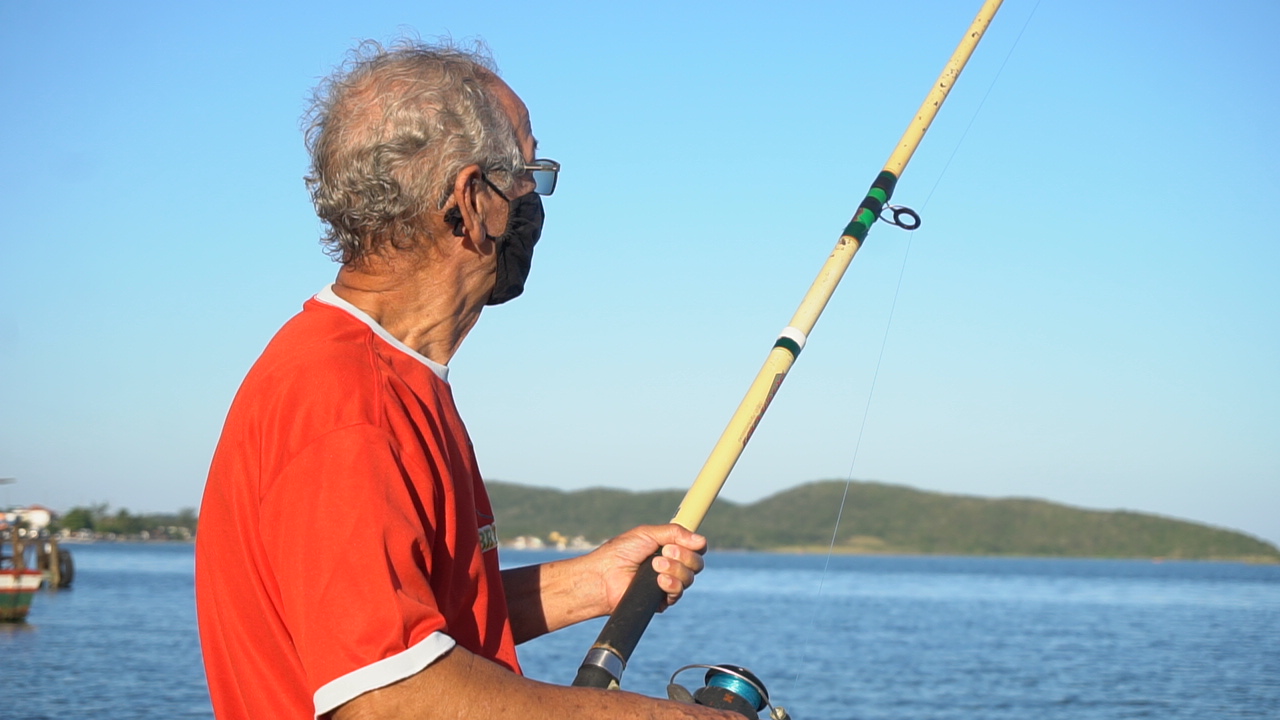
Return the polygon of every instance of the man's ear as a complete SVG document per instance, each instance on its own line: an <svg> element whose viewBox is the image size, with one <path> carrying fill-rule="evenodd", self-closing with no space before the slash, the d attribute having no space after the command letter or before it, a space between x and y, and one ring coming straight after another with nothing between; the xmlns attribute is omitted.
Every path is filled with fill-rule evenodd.
<svg viewBox="0 0 1280 720"><path fill-rule="evenodd" d="M453 193L454 205L446 211L445 220L451 225L454 236L461 237L469 237L478 244L486 237L483 221L483 217L476 188L481 181L481 171L479 165L472 164L460 170L456 179Z"/></svg>

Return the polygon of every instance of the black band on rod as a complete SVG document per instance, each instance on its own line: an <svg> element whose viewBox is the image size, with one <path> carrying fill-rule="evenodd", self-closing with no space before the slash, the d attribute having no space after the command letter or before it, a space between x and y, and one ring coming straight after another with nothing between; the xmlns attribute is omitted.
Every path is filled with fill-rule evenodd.
<svg viewBox="0 0 1280 720"><path fill-rule="evenodd" d="M629 586L595 641L592 649L601 648L612 652L626 664L653 616L664 605L667 594L657 583L658 574L650 561L640 566ZM580 668L572 685L580 687L608 688L612 682L621 681L619 677L613 677L609 671L592 661L593 657L590 653Z"/></svg>
<svg viewBox="0 0 1280 720"><path fill-rule="evenodd" d="M579 669L572 685L576 687L586 687L604 689L609 689L621 679L613 677L609 672L598 666L583 664Z"/></svg>

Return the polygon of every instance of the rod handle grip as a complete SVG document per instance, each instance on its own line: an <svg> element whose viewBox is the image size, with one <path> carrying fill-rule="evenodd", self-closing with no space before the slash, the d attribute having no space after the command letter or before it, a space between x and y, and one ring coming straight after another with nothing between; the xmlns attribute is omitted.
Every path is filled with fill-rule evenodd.
<svg viewBox="0 0 1280 720"><path fill-rule="evenodd" d="M620 659L624 667L653 617L665 604L667 593L657 584L658 573L654 570L651 558L639 567L627 589L599 634L592 650L600 648L610 652ZM584 687L608 688L621 681L621 670L616 675L590 660L590 653L580 668L572 686ZM651 557L660 556L660 550Z"/></svg>

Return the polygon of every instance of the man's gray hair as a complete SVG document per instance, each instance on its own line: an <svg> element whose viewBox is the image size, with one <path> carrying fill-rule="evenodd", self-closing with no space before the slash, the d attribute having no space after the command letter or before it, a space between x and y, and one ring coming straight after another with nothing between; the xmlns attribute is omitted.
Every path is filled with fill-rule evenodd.
<svg viewBox="0 0 1280 720"><path fill-rule="evenodd" d="M313 164L305 179L319 218L329 227L322 241L328 254L343 263L357 264L389 245L398 249L412 249L426 234L420 218L426 211L444 209L460 169L476 163L494 183L506 190L523 169L524 161L513 126L494 89L497 70L486 49L479 44L467 51L448 41L431 46L404 39L387 48L368 40L352 51L343 66L316 88L306 121L306 143Z"/></svg>

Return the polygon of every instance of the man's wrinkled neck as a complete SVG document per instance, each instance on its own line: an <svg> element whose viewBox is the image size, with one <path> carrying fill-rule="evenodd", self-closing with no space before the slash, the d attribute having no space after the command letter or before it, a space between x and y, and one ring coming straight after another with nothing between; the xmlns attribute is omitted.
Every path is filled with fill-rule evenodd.
<svg viewBox="0 0 1280 720"><path fill-rule="evenodd" d="M402 256L380 257L365 260L357 265L347 264L340 269L333 287L334 293L367 314L394 337L424 356L442 365L447 365L479 317L484 304L483 299L468 298L462 286L466 283L444 263L437 264L424 261L412 261Z"/></svg>

